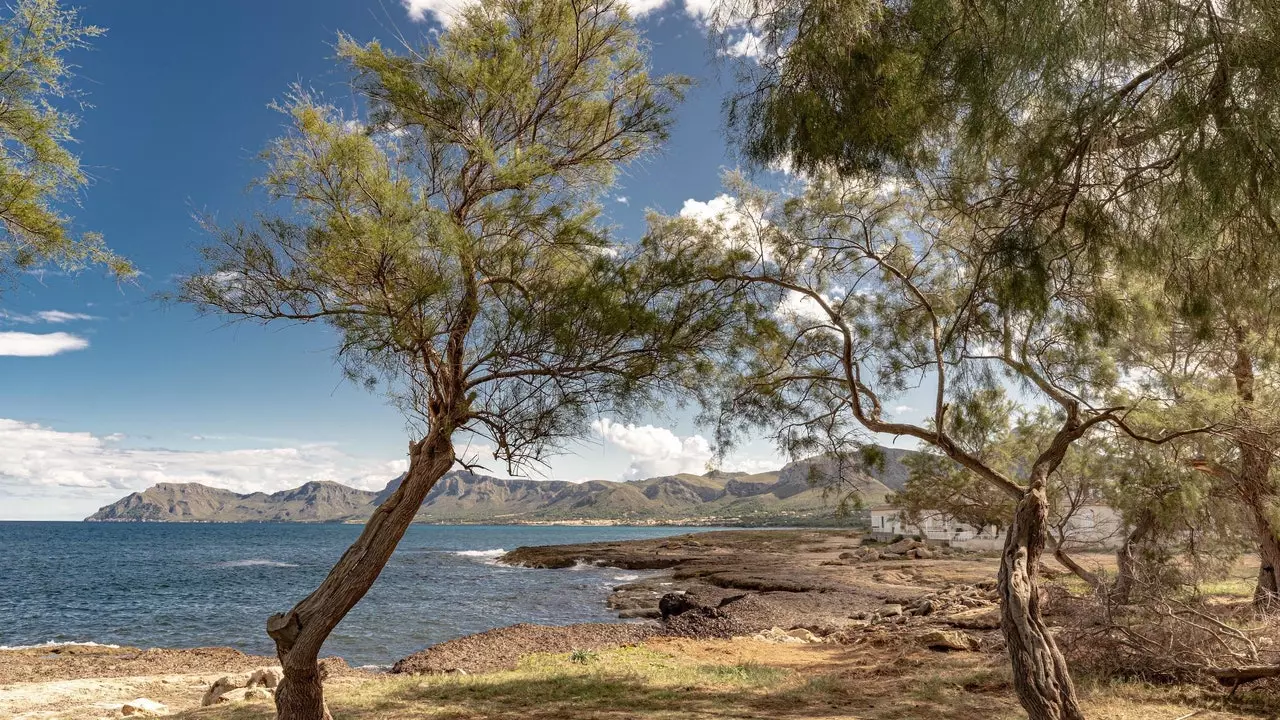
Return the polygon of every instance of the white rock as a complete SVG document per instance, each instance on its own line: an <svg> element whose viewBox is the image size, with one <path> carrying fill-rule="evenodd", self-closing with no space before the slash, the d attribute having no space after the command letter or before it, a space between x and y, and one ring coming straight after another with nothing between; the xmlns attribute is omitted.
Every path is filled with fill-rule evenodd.
<svg viewBox="0 0 1280 720"><path fill-rule="evenodd" d="M169 713L168 707L162 703L145 698L139 698L125 704L121 708L121 713L124 716L139 717L152 717L168 715Z"/></svg>
<svg viewBox="0 0 1280 720"><path fill-rule="evenodd" d="M283 669L280 667L264 667L256 670L251 673L246 686L250 688L259 687L263 687L273 689L277 687L283 678Z"/></svg>

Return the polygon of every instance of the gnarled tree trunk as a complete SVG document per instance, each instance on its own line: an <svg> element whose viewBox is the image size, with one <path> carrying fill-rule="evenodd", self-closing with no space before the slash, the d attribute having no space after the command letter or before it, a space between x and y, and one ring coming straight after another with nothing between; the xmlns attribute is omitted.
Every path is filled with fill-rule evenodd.
<svg viewBox="0 0 1280 720"><path fill-rule="evenodd" d="M1154 527L1155 521L1154 513L1145 509L1140 514L1138 519L1131 531L1127 534L1123 543L1116 553L1118 571L1116 581L1110 591L1110 597L1113 602L1122 605L1129 605L1138 569L1135 554L1137 546L1141 544Z"/></svg>
<svg viewBox="0 0 1280 720"><path fill-rule="evenodd" d="M455 458L450 434L436 427L423 441L411 445L409 468L400 487L376 509L358 539L351 545L318 588L288 612L271 616L267 623L268 633L275 642L285 675L276 692L277 717L281 720L332 720L325 704L317 659L321 647L331 632L346 614L368 591L391 556L431 488L452 467Z"/></svg>
<svg viewBox="0 0 1280 720"><path fill-rule="evenodd" d="M1240 457L1240 463L1235 478L1238 491L1253 520L1259 544L1260 566L1253 602L1256 607L1271 607L1280 602L1280 537L1274 516L1280 496L1270 478L1273 461L1269 435L1259 427L1263 424L1254 406L1256 377L1251 353L1246 343L1247 333L1238 325L1235 329L1236 339L1236 356L1232 370L1239 402L1239 426L1235 438Z"/></svg>
<svg viewBox="0 0 1280 720"><path fill-rule="evenodd" d="M1084 720L1066 663L1042 618L1036 573L1038 562L1044 550L1047 536L1047 502L1043 481L1032 483L1018 503L1013 521L1008 529L999 572L998 590L1001 598L1001 623L1012 665L1014 686L1020 701L1031 720Z"/></svg>

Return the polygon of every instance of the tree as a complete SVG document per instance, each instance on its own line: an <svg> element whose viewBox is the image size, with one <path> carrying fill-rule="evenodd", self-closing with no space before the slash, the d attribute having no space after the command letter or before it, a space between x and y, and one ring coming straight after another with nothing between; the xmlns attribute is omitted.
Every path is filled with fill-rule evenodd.
<svg viewBox="0 0 1280 720"><path fill-rule="evenodd" d="M65 57L69 51L87 46L89 40L105 32L101 27L81 24L76 12L60 8L56 0L19 0L10 8L11 14L0 23L0 135L0 227L0 275L11 281L13 274L49 264L72 270L91 264L102 264L119 277L129 277L134 271L127 261L109 252L98 233L73 234L70 219L56 207L85 186L87 179L76 157L68 148L78 118L60 106L76 96L67 84L73 72Z"/></svg>
<svg viewBox="0 0 1280 720"><path fill-rule="evenodd" d="M285 209L215 233L200 272L188 278L181 297L207 310L249 320L325 323L338 333L337 354L352 377L385 387L417 423L404 482L375 511L362 532L314 593L266 623L286 674L275 697L280 718L315 720L326 716L316 659L325 638L371 586L434 484L460 459L455 439L479 435L493 445L495 458L519 469L583 434L599 412L630 412L660 398L665 402L709 367L726 302L681 290L680 263L641 258L634 247L615 245L594 201L611 183L616 168L654 148L666 135L672 106L687 83L681 78L651 76L643 44L619 1L490 0L468 8L435 45L403 55L343 38L338 50L355 71L355 88L370 109L366 122L356 123L300 91L285 105L294 129L269 147L264 187Z"/></svg>
<svg viewBox="0 0 1280 720"><path fill-rule="evenodd" d="M1008 250L1001 235L936 201L927 186L898 182L875 185L826 173L810 176L799 193L789 197L752 187L739 178L730 178L731 210L711 221L654 217L648 241L652 252L702 265L704 285L735 287L732 296L743 307L721 366L717 437L725 445L743 428L779 427L776 437L787 450L810 448L824 437L844 445L858 432L909 436L929 445L1008 496L1013 503L999 574L1003 626L1020 699L1033 718L1082 718L1068 669L1041 616L1035 570L1048 538L1051 476L1061 467L1072 445L1105 423L1123 428L1129 408L1103 402L1117 381L1115 357L1091 319L1111 306L1116 292L1107 278L1078 271L1089 262L1084 250L1047 267L1043 295L1021 302L1010 291L1022 280L999 261ZM1054 425L1022 462L1007 470L986 459L974 438L953 432L987 410L983 400L1009 383L1053 409ZM923 382L934 386L934 402L928 423L916 424L890 419L885 410L891 397ZM1161 443L1178 435L1150 439Z"/></svg>
<svg viewBox="0 0 1280 720"><path fill-rule="evenodd" d="M1004 302L1017 306L1052 305L1063 273L1113 279L1121 274L1163 276L1185 258L1212 258L1215 248L1274 251L1276 247L1277 153L1280 52L1274 3L1251 0L1206 3L1082 2L1075 0L844 2L837 0L742 0L720 15L721 38L744 32L759 33L759 61L744 64L743 88L728 99L728 120L746 157L758 166L787 165L811 173L834 171L847 178L900 179L930 189L930 198L989 232L1001 248L990 260L1006 272ZM1224 272L1169 285L1177 307L1202 317L1220 295L1203 292L1209 279L1231 277ZM1240 451L1240 468L1249 467L1249 494L1267 497L1264 442L1251 436ZM1256 427L1254 361L1233 364L1242 426ZM1076 701L1066 696L1035 699L1021 683L1019 693L1032 717L1076 717ZM1103 331L1123 326L1126 304L1096 304L1081 322ZM1254 253L1248 281L1273 277L1272 262ZM1246 327L1240 337L1257 337L1257 330Z"/></svg>

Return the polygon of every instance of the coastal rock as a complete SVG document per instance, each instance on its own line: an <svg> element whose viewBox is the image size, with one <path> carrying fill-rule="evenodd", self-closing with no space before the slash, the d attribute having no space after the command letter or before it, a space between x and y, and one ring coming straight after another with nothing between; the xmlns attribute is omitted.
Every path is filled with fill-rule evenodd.
<svg viewBox="0 0 1280 720"><path fill-rule="evenodd" d="M283 669L280 667L265 667L255 670L250 675L246 687L251 688L262 687L274 690L283 678Z"/></svg>
<svg viewBox="0 0 1280 720"><path fill-rule="evenodd" d="M963 629L982 630L996 629L1000 627L1000 614L998 605L969 609L947 616L945 622L954 627Z"/></svg>
<svg viewBox="0 0 1280 720"><path fill-rule="evenodd" d="M956 631L935 630L926 634L920 638L921 643L930 649L942 651L974 651L980 647L980 641L967 633Z"/></svg>
<svg viewBox="0 0 1280 720"><path fill-rule="evenodd" d="M269 689L262 687L252 687L245 690L240 699L251 702L256 701L274 701L274 693Z"/></svg>
<svg viewBox="0 0 1280 720"><path fill-rule="evenodd" d="M886 604L879 612L880 617L893 617L902 615L904 610L903 606L901 604L892 603L890 604Z"/></svg>
<svg viewBox="0 0 1280 720"><path fill-rule="evenodd" d="M790 630L785 630L779 627L774 627L756 634L750 637L758 641L777 643L821 643L825 641L806 628L794 628Z"/></svg>
<svg viewBox="0 0 1280 720"><path fill-rule="evenodd" d="M723 612L719 608L706 605L690 594L686 593L675 592L664 595L659 602L659 613L664 620L691 612L695 612L703 616L711 618L723 617Z"/></svg>
<svg viewBox="0 0 1280 720"><path fill-rule="evenodd" d="M884 548L884 552L889 554L902 555L912 550L923 547L923 543L910 539L903 539L891 544Z"/></svg>
<svg viewBox="0 0 1280 720"><path fill-rule="evenodd" d="M169 709L165 704L145 698L139 698L125 704L121 708L121 715L128 717L155 717L169 715Z"/></svg>
<svg viewBox="0 0 1280 720"><path fill-rule="evenodd" d="M248 676L223 676L213 683L203 696L200 706L205 707L226 701L222 697L235 689L244 688L248 685Z"/></svg>

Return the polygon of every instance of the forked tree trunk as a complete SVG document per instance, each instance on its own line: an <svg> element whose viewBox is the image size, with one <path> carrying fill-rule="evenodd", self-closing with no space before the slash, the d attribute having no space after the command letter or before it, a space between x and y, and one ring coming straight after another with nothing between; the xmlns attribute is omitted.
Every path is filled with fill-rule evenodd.
<svg viewBox="0 0 1280 720"><path fill-rule="evenodd" d="M351 545L318 588L288 612L272 616L267 622L267 632L275 642L284 673L276 692L277 717L281 720L332 720L325 703L317 658L322 645L334 628L368 591L391 556L431 488L453 466L454 454L449 433L434 430L427 438L411 447L410 466L400 487L376 509L358 539Z"/></svg>
<svg viewBox="0 0 1280 720"><path fill-rule="evenodd" d="M1031 720L1084 720L1066 663L1042 618L1036 573L1036 569L1047 539L1047 502L1043 482L1033 482L1018 503L1013 521L1008 529L999 572L998 590L1001 598L1001 624L1012 666L1014 686L1020 701Z"/></svg>

